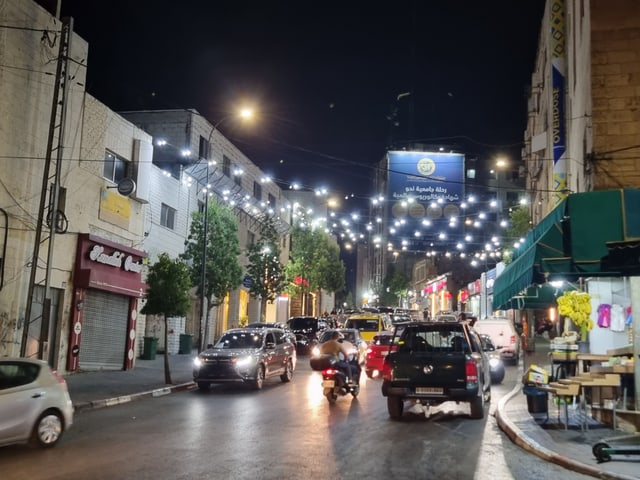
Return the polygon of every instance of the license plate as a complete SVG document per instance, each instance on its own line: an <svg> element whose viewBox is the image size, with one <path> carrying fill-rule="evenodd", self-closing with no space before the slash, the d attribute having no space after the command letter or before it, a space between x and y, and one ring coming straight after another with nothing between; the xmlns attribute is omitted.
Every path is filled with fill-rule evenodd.
<svg viewBox="0 0 640 480"><path fill-rule="evenodd" d="M387 351L382 351L381 354L383 356L387 356L389 352Z"/></svg>
<svg viewBox="0 0 640 480"><path fill-rule="evenodd" d="M322 387L325 388L333 388L335 385L335 381L333 380L324 380L322 383Z"/></svg>
<svg viewBox="0 0 640 480"><path fill-rule="evenodd" d="M441 388L429 387L416 387L416 393L419 394L443 394L443 389Z"/></svg>

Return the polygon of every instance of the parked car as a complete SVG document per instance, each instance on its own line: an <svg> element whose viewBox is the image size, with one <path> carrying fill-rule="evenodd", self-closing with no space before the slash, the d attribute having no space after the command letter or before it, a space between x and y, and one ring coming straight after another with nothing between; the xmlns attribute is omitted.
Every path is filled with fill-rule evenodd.
<svg viewBox="0 0 640 480"><path fill-rule="evenodd" d="M519 336L512 321L508 318L496 317L481 319L475 323L473 327L479 334L484 334L489 335L496 349L500 353L501 359L510 361L513 364L517 364L520 353L520 345Z"/></svg>
<svg viewBox="0 0 640 480"><path fill-rule="evenodd" d="M368 345L365 358L365 372L368 377L371 378L378 376L382 370L384 359L391 351L395 351L397 346L393 344L393 331L383 331L374 336L373 340Z"/></svg>
<svg viewBox="0 0 640 480"><path fill-rule="evenodd" d="M73 408L65 379L43 361L33 359L0 357L0 446L19 443L31 443L44 448L52 447L58 443L64 432L73 424Z"/></svg>
<svg viewBox="0 0 640 480"><path fill-rule="evenodd" d="M363 364L365 360L367 348L367 343L361 336L359 330L353 329L339 328L341 329L328 329L322 332L318 340L318 344L312 349L310 362L314 369L312 360L320 355L319 345L331 339L334 331L339 331L342 335L343 339L352 344L357 354L358 362L359 364Z"/></svg>
<svg viewBox="0 0 640 480"><path fill-rule="evenodd" d="M505 365L499 353L494 346L490 337L484 333L479 335L482 344L482 348L489 358L490 374L492 384L498 384L502 382L505 376Z"/></svg>
<svg viewBox="0 0 640 480"><path fill-rule="evenodd" d="M227 330L214 345L198 355L194 361L193 378L201 390L208 390L213 383L239 382L251 385L256 390L262 389L264 381L270 377L279 376L282 382L288 382L292 379L297 360L295 346L287 337L282 329L266 328L245 328Z"/></svg>
<svg viewBox="0 0 640 480"><path fill-rule="evenodd" d="M296 338L296 349L298 354L303 355L308 355L315 344L317 344L319 332L320 332L326 327L326 323L315 317L305 316L291 317L287 322L288 328L292 331Z"/></svg>

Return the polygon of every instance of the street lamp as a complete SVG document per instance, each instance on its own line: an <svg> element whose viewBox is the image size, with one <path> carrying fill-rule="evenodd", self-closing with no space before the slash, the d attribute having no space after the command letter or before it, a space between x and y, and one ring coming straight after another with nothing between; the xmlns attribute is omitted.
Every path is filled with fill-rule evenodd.
<svg viewBox="0 0 640 480"><path fill-rule="evenodd" d="M210 167L216 165L216 161L211 159L207 159L206 168L206 176L205 185L203 189L204 197L203 221L202 234L203 243L202 250L202 260L200 286L200 319L198 331L198 352L203 351L203 324L205 336L208 325L208 317L207 312L204 307L204 300L206 292L206 267L207 251L208 229L208 208L211 186L209 183L209 175ZM229 114L219 119L212 127L207 140L208 150L208 156L211 156L211 141L213 134L218 128L222 122L237 115ZM238 116L243 119L247 119L253 117L253 110L249 108L244 108L239 111Z"/></svg>

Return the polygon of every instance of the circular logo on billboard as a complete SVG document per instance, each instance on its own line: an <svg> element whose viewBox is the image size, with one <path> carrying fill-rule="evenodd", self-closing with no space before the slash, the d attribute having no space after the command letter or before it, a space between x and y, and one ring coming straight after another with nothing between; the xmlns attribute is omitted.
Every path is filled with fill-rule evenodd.
<svg viewBox="0 0 640 480"><path fill-rule="evenodd" d="M410 205L409 212L409 214L412 218L419 219L424 217L426 212L424 205L417 203Z"/></svg>
<svg viewBox="0 0 640 480"><path fill-rule="evenodd" d="M427 211L427 215L432 219L437 219L442 217L442 209L443 208L438 205L432 205L428 207Z"/></svg>
<svg viewBox="0 0 640 480"><path fill-rule="evenodd" d="M393 205L392 210L392 215L397 218L400 217L406 216L407 212L407 208L400 202L398 202Z"/></svg>
<svg viewBox="0 0 640 480"><path fill-rule="evenodd" d="M460 210L458 206L457 205L449 204L444 207L444 216L447 218L454 218L460 216Z"/></svg>
<svg viewBox="0 0 640 480"><path fill-rule="evenodd" d="M436 170L436 166L435 162L431 159L426 157L419 160L417 164L417 169L420 174L428 176L433 174Z"/></svg>

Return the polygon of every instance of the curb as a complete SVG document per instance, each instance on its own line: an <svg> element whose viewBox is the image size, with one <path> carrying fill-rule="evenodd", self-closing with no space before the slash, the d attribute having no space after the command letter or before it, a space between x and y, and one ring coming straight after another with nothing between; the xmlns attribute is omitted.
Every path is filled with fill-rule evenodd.
<svg viewBox="0 0 640 480"><path fill-rule="evenodd" d="M597 478L608 480L637 480L637 477L630 477L626 475L605 471L593 466L585 464L573 459L559 454L541 445L526 434L512 422L504 412L505 405L520 391L520 385L516 384L513 390L503 397L499 402L495 413L495 417L499 427L516 445L546 461L553 463L570 470Z"/></svg>
<svg viewBox="0 0 640 480"><path fill-rule="evenodd" d="M131 402L137 400L148 397L158 397L167 395L175 392L194 389L196 386L195 382L187 382L184 383L132 394L123 395L110 398L79 403L73 405L74 409L74 413L87 410L109 407Z"/></svg>

